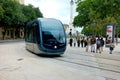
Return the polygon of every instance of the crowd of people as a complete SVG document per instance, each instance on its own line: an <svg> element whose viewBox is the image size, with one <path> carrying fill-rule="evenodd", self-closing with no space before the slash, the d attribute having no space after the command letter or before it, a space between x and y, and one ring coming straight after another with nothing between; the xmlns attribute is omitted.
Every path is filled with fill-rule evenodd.
<svg viewBox="0 0 120 80"><path fill-rule="evenodd" d="M83 47L81 48L85 47L86 48L86 52L90 51L89 50L94 53L99 53L103 52L103 48L105 44L105 39L104 41L103 37L97 37L97 38L94 36L90 36L92 37L88 37L84 38L85 37L81 38L73 38L71 37L69 41L70 47L73 47L71 46L76 47ZM111 55L113 50L114 48L114 46L111 40L109 47L110 53Z"/></svg>

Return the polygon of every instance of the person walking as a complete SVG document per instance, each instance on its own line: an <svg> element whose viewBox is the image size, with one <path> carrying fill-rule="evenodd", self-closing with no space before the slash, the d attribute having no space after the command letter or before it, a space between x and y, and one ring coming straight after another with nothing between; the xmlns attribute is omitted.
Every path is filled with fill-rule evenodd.
<svg viewBox="0 0 120 80"><path fill-rule="evenodd" d="M81 47L85 46L84 45L84 39L82 39L81 42Z"/></svg>
<svg viewBox="0 0 120 80"><path fill-rule="evenodd" d="M98 38L96 42L96 46L97 50L96 48L96 54L99 50L99 53L101 53L100 46L101 48L101 41L99 37Z"/></svg>
<svg viewBox="0 0 120 80"><path fill-rule="evenodd" d="M110 52L108 53L112 54L112 50L113 51L115 46L114 45L111 40L110 42L110 47L109 48Z"/></svg>
<svg viewBox="0 0 120 80"><path fill-rule="evenodd" d="M88 37L85 41L86 43L86 52L88 52L90 45L90 41Z"/></svg>
<svg viewBox="0 0 120 80"><path fill-rule="evenodd" d="M103 38L101 38L101 44L100 49L101 47L101 52L103 52L104 42Z"/></svg>
<svg viewBox="0 0 120 80"><path fill-rule="evenodd" d="M80 47L80 37L79 39L78 37L77 42L78 47Z"/></svg>
<svg viewBox="0 0 120 80"><path fill-rule="evenodd" d="M88 39L84 39L84 46L85 48L88 44L88 41L87 43Z"/></svg>
<svg viewBox="0 0 120 80"><path fill-rule="evenodd" d="M70 47L72 47L73 41L73 39L71 37L69 41Z"/></svg>
<svg viewBox="0 0 120 80"><path fill-rule="evenodd" d="M95 52L95 48L96 40L95 36L92 36L91 41L91 52L95 53L93 52Z"/></svg>
<svg viewBox="0 0 120 80"><path fill-rule="evenodd" d="M74 43L74 47L76 47L77 40L75 39L77 38L74 38L73 43Z"/></svg>

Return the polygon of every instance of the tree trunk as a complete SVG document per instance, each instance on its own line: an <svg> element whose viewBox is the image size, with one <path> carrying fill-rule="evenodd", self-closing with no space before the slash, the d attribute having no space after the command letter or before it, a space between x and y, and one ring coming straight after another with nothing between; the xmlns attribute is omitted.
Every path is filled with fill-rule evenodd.
<svg viewBox="0 0 120 80"><path fill-rule="evenodd" d="M6 31L6 27L3 27L2 36L3 41L5 38Z"/></svg>

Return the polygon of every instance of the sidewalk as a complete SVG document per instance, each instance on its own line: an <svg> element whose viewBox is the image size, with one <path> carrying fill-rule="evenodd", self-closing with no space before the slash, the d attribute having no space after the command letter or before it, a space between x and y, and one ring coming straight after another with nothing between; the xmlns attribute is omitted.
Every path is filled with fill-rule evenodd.
<svg viewBox="0 0 120 80"><path fill-rule="evenodd" d="M115 47L112 53L113 54L109 54L109 48L105 47L104 46L104 51L100 54L96 56L98 56L102 58L104 58L114 60L120 61L120 42L117 46L116 44Z"/></svg>
<svg viewBox="0 0 120 80"><path fill-rule="evenodd" d="M0 40L0 43L12 42L15 42L24 41L24 39L12 39L10 40Z"/></svg>
<svg viewBox="0 0 120 80"><path fill-rule="evenodd" d="M107 59L116 60L120 61L120 44L119 42L117 46L115 43L115 47L112 53L113 54L109 54L109 48L104 46L103 51L104 52L98 53L93 53L91 52L91 48L90 46L88 52L85 51L86 49L87 48L77 47L78 46L74 47L74 46L70 47L68 43L67 45L67 49L72 49L70 50L76 51L79 53L77 54L82 54L91 55L97 58L103 58Z"/></svg>

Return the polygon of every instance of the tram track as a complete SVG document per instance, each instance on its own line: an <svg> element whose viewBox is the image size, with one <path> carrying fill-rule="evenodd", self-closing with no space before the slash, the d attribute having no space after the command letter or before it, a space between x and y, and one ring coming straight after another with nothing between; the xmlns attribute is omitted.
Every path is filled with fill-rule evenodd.
<svg viewBox="0 0 120 80"><path fill-rule="evenodd" d="M102 64L110 66L117 67L119 68L120 66L112 64L111 66L111 64L107 64L105 63L99 62L99 64ZM90 60L82 59L77 59L83 61L87 61L89 64L89 62L94 63L98 63L98 62ZM73 58L67 57L69 59L75 59L77 58Z"/></svg>
<svg viewBox="0 0 120 80"><path fill-rule="evenodd" d="M55 58L56 60L63 61L65 62L74 64L79 65L86 66L92 68L94 68L102 70L109 71L117 73L120 73L120 69L119 71L115 70L106 69L99 66L100 67L89 65L85 64L72 61L60 58ZM100 64L102 63L97 63ZM115 66L114 65L114 67L115 67Z"/></svg>
<svg viewBox="0 0 120 80"><path fill-rule="evenodd" d="M107 58L103 58L94 56L81 54L75 54L77 53L73 54L69 54L71 55L80 55L85 57L89 57L97 59L101 60L99 59L112 60L118 62L120 60L116 60ZM68 56L65 58L76 59L76 57L75 57ZM86 61L90 61L91 62L91 60L83 59L77 58L80 60ZM120 66L118 66L118 63L117 65L111 64L113 65L107 64L106 65L114 66L120 67ZM104 63L98 62L101 64L106 64ZM92 62L96 62L97 61L92 61ZM77 56L77 57L78 57L79 56Z"/></svg>
<svg viewBox="0 0 120 80"><path fill-rule="evenodd" d="M80 54L77 53L73 53L76 55L80 55L84 56L93 57L104 59L117 61L120 61L119 59L106 58L99 56L94 56L98 53L89 53L87 54L92 54L94 55L89 55L78 53ZM102 53L101 54L102 56ZM112 54L111 53L111 55L112 55Z"/></svg>
<svg viewBox="0 0 120 80"><path fill-rule="evenodd" d="M86 68L87 66L89 69L93 68L91 69L95 70L97 69L99 72L99 70L103 71L107 72L105 71L115 74L120 74L120 69L119 71L115 70L114 70L103 68L99 66L99 67L85 64L72 61L63 59L61 58L55 58L55 60L63 62L68 63L71 65L71 64L75 65L79 67L79 66L83 66L84 68L84 69L81 70L86 71L85 67ZM98 75L96 76L101 76L105 78L108 78L108 76L106 75L100 74L98 71L97 74L95 73L97 72L91 74L93 74ZM113 78L115 77L111 77L108 79L113 80L119 80L115 78ZM78 71L81 67L78 69L77 67ZM91 71L92 70L90 70L90 71ZM88 72L89 72L89 71L88 70Z"/></svg>
<svg viewBox="0 0 120 80"><path fill-rule="evenodd" d="M105 58L100 56L95 56L96 53L90 53L93 54L92 56L90 55L78 54L74 54L76 55L80 55L84 56L93 57L104 59L117 61L120 61L120 60L116 59L109 58ZM102 55L102 54L101 53L101 55Z"/></svg>
<svg viewBox="0 0 120 80"><path fill-rule="evenodd" d="M106 58L104 55L103 53L103 55L98 53L98 56L97 53L89 53L89 55L84 52L82 52L86 54L77 53L79 52L76 51L75 53L73 50L74 54L69 54L65 56L62 58L54 58L57 60L66 62L78 65L86 66L92 68L94 68L102 70L109 71L117 73L120 73L120 65L115 63L117 63L120 61L119 59L115 59L108 57L110 58ZM105 64L104 59L106 61L107 59L108 63L107 62ZM114 64L109 63L110 62L113 61L114 63ZM69 53L69 51L66 51L66 53ZM96 64L100 65L98 66L94 65ZM91 60L94 59L96 60ZM101 61L102 60L104 61Z"/></svg>

